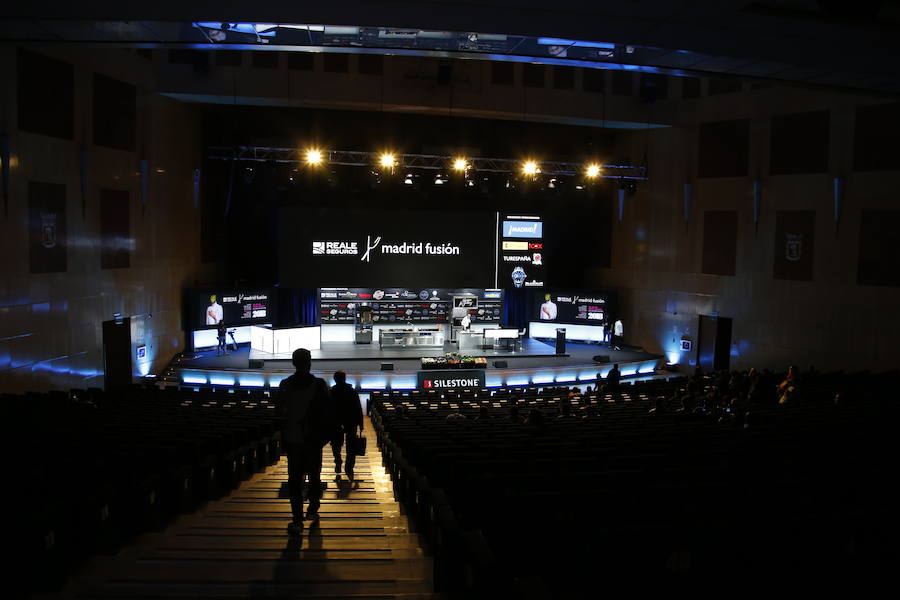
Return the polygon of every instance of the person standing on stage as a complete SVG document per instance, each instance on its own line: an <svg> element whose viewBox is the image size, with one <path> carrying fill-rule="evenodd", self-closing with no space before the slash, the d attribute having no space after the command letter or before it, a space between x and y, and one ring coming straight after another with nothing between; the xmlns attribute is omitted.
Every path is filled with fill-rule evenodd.
<svg viewBox="0 0 900 600"><path fill-rule="evenodd" d="M311 356L309 349L299 348L293 352L292 361L297 372L281 382L277 399L278 413L283 420L283 437L288 466L288 482L292 519L288 527L289 534L298 535L303 528L304 479L308 478L308 519L318 522L318 512L322 491L321 474L323 446L330 440L334 430L334 419L329 400L329 391L326 382L310 374Z"/></svg>
<svg viewBox="0 0 900 600"><path fill-rule="evenodd" d="M617 318L613 326L613 343L615 350L620 350L620 347L623 343L624 328L621 319Z"/></svg>
<svg viewBox="0 0 900 600"><path fill-rule="evenodd" d="M331 443L335 466L335 473L339 476L342 464L341 455L341 447L344 443L346 450L346 475L353 482L357 442L357 429L361 435L364 427L363 416L359 396L352 386L346 383L346 374L341 371L336 371L333 376L335 384L331 389L331 397L336 420L337 429Z"/></svg>
<svg viewBox="0 0 900 600"><path fill-rule="evenodd" d="M227 354L226 349L226 338L227 328L223 320L219 320L217 327L217 338L218 342L217 349L217 356Z"/></svg>

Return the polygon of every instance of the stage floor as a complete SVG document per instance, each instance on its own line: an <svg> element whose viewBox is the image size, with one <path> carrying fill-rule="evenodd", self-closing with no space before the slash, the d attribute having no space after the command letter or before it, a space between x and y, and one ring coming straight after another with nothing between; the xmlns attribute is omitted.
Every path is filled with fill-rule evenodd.
<svg viewBox="0 0 900 600"><path fill-rule="evenodd" d="M625 377L649 373L657 367L661 357L630 346L618 351L594 344L567 343L567 354L557 356L553 345L529 338L523 341L522 351L482 350L462 352L488 358L487 378L489 386L595 381L598 373L603 377L616 362ZM349 382L367 389L382 389L388 386L398 389L415 387L416 371L421 370L420 357L437 356L455 347L380 350L378 345L358 345L351 342L328 342L319 350L313 352L313 373L330 381L335 370L347 372ZM225 356L216 356L214 349L185 357L174 366L182 383L245 386L275 385L293 371L289 357L274 358L268 353L263 357L251 352L249 347L241 347ZM264 360L262 369L249 369L250 358ZM597 355L608 355L609 363L595 363L592 358ZM381 362L390 362L393 367L393 371L381 371ZM507 367L493 368L495 360L506 361Z"/></svg>

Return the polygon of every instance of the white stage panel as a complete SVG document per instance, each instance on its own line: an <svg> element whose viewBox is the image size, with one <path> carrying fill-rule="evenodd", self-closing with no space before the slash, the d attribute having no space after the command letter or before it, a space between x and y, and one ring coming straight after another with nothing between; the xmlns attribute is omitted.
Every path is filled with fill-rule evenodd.
<svg viewBox="0 0 900 600"><path fill-rule="evenodd" d="M268 327L256 326L251 327L251 349L269 353L274 353L274 333L272 329Z"/></svg>
<svg viewBox="0 0 900 600"><path fill-rule="evenodd" d="M321 346L321 328L317 326L274 330L274 354L290 353L299 348L305 348L309 350L319 350Z"/></svg>
<svg viewBox="0 0 900 600"><path fill-rule="evenodd" d="M562 323L534 322L533 321L529 323L529 337L534 338L543 338L556 339L556 328L566 328L566 340L603 342L603 326L597 326L581 325Z"/></svg>
<svg viewBox="0 0 900 600"><path fill-rule="evenodd" d="M215 348L218 344L217 331L214 327L213 329L208 329L196 330L192 332L193 349L210 348ZM251 329L257 326L241 326L239 327L227 327L228 331L234 330L235 342L239 344L248 343L252 342L251 335ZM226 336L226 343L231 345L232 341L231 336Z"/></svg>
<svg viewBox="0 0 900 600"><path fill-rule="evenodd" d="M483 333L485 338L493 338L498 339L502 338L515 339L519 337L519 329L499 328L484 328Z"/></svg>
<svg viewBox="0 0 900 600"><path fill-rule="evenodd" d="M355 326L342 324L323 324L321 327L321 336L320 338L322 342L355 342Z"/></svg>

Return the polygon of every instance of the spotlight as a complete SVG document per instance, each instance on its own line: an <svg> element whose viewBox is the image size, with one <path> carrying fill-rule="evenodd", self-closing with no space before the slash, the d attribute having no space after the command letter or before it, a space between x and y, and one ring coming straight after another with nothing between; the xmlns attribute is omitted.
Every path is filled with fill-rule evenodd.
<svg viewBox="0 0 900 600"><path fill-rule="evenodd" d="M381 166L387 168L393 168L396 164L396 159L394 155L389 153L384 153L386 154L382 154L379 161Z"/></svg>
<svg viewBox="0 0 900 600"><path fill-rule="evenodd" d="M523 164L522 171L526 175L533 176L539 173L540 171L536 162L532 161L527 161Z"/></svg>
<svg viewBox="0 0 900 600"><path fill-rule="evenodd" d="M406 185L412 185L413 183L413 176L411 173L407 173L403 183ZM388 166L394 166L392 165L385 165Z"/></svg>
<svg viewBox="0 0 900 600"><path fill-rule="evenodd" d="M307 150L306 157L306 163L309 165L317 165L321 164L323 159L321 151L315 149Z"/></svg>
<svg viewBox="0 0 900 600"><path fill-rule="evenodd" d="M453 165L454 170L459 171L464 171L469 167L465 158L455 158Z"/></svg>
<svg viewBox="0 0 900 600"><path fill-rule="evenodd" d="M589 164L586 170L586 176L589 178L595 178L599 176L601 171L601 166L597 164Z"/></svg>

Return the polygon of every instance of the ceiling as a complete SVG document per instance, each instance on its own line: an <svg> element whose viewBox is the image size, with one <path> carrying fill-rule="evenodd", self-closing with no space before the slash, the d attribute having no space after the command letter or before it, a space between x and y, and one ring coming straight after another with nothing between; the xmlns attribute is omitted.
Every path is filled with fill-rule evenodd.
<svg viewBox="0 0 900 600"><path fill-rule="evenodd" d="M532 0L417 0L301 2L287 0L214 2L157 1L137 4L106 0L74 2L3 3L0 7L0 40L12 42L103 44L145 47L235 48L254 50L379 53L518 61L693 75L750 78L895 96L900 92L900 0L860 0L850 3L833 0L633 0L556 3ZM326 24L332 27L276 27L272 24ZM259 23L268 24L255 30L245 28Z"/></svg>

